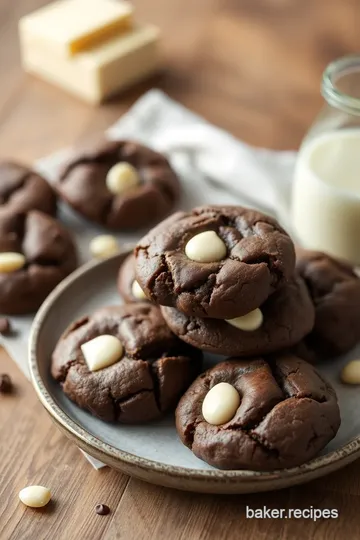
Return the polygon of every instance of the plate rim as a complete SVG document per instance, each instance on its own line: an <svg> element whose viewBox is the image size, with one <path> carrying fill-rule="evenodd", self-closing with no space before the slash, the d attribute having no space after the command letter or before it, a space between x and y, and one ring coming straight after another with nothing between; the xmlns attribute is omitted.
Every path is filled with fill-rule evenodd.
<svg viewBox="0 0 360 540"><path fill-rule="evenodd" d="M67 288L73 284L85 274L101 266L113 263L119 259L119 266L122 260L129 254L130 250L125 250L107 259L90 261L81 266L64 279L49 295L36 314L31 327L28 345L28 363L31 381L39 400L58 426L72 439L76 442L90 454L92 450L96 453L96 457L103 456L105 464L107 459L114 460L120 465L139 468L147 472L164 475L177 479L181 479L192 482L234 483L241 485L250 483L259 484L258 489L265 483L274 484L268 489L276 489L277 482L283 487L306 481L329 473L339 469L360 457L360 434L352 438L343 446L324 455L319 456L302 465L290 468L267 471L241 470L201 469L193 469L175 465L166 464L159 461L151 460L114 447L88 432L82 425L73 419L57 404L52 396L48 391L39 371L36 353L39 335L44 321L48 313Z"/></svg>

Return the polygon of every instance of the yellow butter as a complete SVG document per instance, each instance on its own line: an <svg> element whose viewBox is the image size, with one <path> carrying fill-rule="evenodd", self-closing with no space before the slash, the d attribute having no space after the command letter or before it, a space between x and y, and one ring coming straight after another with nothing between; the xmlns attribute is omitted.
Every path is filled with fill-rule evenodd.
<svg viewBox="0 0 360 540"><path fill-rule="evenodd" d="M24 26L20 27L20 34L22 61L25 71L39 76L49 82L55 84L89 102L96 104L150 75L159 67L159 29L152 25L144 25L135 27L123 34L113 37L71 57L67 57L50 47L38 36Z"/></svg>
<svg viewBox="0 0 360 540"><path fill-rule="evenodd" d="M129 2L116 0L60 0L42 8L35 12L22 18L19 23L20 33L25 32L32 35L36 39L47 43L47 46L56 49L59 53L68 56L86 49L98 43L102 40L109 38L131 28L133 9Z"/></svg>

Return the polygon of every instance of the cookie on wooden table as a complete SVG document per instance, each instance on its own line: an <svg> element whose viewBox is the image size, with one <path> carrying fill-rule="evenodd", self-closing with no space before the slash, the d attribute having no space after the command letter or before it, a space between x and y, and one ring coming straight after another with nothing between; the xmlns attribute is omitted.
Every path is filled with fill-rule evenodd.
<svg viewBox="0 0 360 540"><path fill-rule="evenodd" d="M190 212L177 212L149 232L135 247L136 273L140 285L147 297L155 303L173 307L191 316L225 319L244 315L258 307L288 279L293 276L295 264L294 246L290 238L275 220L257 211L235 206L205 206L196 208Z"/></svg>
<svg viewBox="0 0 360 540"><path fill-rule="evenodd" d="M124 300L128 302L137 302L141 301L143 302L147 300L147 298L144 292L141 288L136 278L135 271L135 262L134 253L129 254L121 265L119 270L117 284L119 293Z"/></svg>
<svg viewBox="0 0 360 540"><path fill-rule="evenodd" d="M15 213L7 211L0 214L0 312L8 314L23 314L35 311L54 288L59 283L77 267L77 258L76 249L70 234L56 219L36 210L24 213Z"/></svg>
<svg viewBox="0 0 360 540"><path fill-rule="evenodd" d="M352 267L346 263L320 252L297 248L297 270L305 281L315 307L315 324L313 330L303 341L299 350L310 361L324 360L349 352L360 340L360 279L354 272Z"/></svg>
<svg viewBox="0 0 360 540"><path fill-rule="evenodd" d="M310 332L314 324L314 308L304 282L300 277L288 282L279 290L268 298L262 305L246 315L232 319L223 320L188 316L174 308L162 306L161 310L168 325L177 336L186 342L205 351L228 356L252 356L274 352L287 348L299 342L304 336Z"/></svg>
<svg viewBox="0 0 360 540"><path fill-rule="evenodd" d="M179 195L179 182L177 176L164 156L138 143L130 141L111 141L101 140L83 148L75 149L64 164L55 184L58 193L65 201L85 218L109 228L118 230L127 229L138 229L157 222L165 217L172 209Z"/></svg>
<svg viewBox="0 0 360 540"><path fill-rule="evenodd" d="M170 409L175 407L180 397L200 371L202 358L201 352L185 344L174 335L167 326L158 307L147 303L135 303L103 308L71 325L60 339L53 354L51 371L54 378L61 383L64 393L81 407L103 420L124 423L138 423L154 420Z"/></svg>
<svg viewBox="0 0 360 540"><path fill-rule="evenodd" d="M270 359L240 360L235 358L220 364L200 375L193 383L179 402L176 412L176 424L178 433L183 443L190 448L197 457L218 468L229 469L273 470L301 465L316 456L336 434L340 425L340 414L335 391L310 364L292 355L276 356Z"/></svg>
<svg viewBox="0 0 360 540"><path fill-rule="evenodd" d="M57 198L55 192L44 178L34 171L27 167L14 162L0 162L0 212L6 211L15 212L26 212L32 210L38 210L50 215L55 215L57 208Z"/></svg>

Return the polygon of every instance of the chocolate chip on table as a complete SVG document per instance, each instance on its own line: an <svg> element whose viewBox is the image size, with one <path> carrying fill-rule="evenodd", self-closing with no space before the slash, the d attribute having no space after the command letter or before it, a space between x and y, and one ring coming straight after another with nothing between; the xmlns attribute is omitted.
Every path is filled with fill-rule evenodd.
<svg viewBox="0 0 360 540"><path fill-rule="evenodd" d="M13 386L12 381L9 375L7 374L0 374L0 393L10 393L12 390Z"/></svg>
<svg viewBox="0 0 360 540"><path fill-rule="evenodd" d="M10 320L4 317L0 317L0 334L5 335L7 335L11 333L11 325Z"/></svg>
<svg viewBox="0 0 360 540"><path fill-rule="evenodd" d="M110 509L107 505L101 504L97 504L95 508L96 513L99 515L107 515L110 513Z"/></svg>

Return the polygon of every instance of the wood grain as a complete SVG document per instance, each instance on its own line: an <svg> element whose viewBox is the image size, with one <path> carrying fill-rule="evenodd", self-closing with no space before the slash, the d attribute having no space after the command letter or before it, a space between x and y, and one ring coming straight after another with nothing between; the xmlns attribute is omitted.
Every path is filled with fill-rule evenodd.
<svg viewBox="0 0 360 540"><path fill-rule="evenodd" d="M358 51L360 47L360 4L357 0L134 0L139 19L156 23L161 27L164 37L164 73L103 106L93 108L53 87L23 74L20 68L16 24L20 16L46 4L47 0L0 0L0 157L10 157L29 162L80 139L101 131L117 118L149 87L157 86L214 123L252 144L279 149L296 148L322 103L319 91L321 73L328 62L337 56ZM0 354L0 372L10 372L16 382L17 392L12 396L0 396L0 538L6 540L77 539L180 539L193 540L213 538L282 539L304 538L313 539L358 538L360 534L357 506L360 501L360 462L356 463L337 473L308 485L270 494L226 497L189 494L148 485L107 469L97 472L85 461L79 450L58 432L39 403L30 385L3 350ZM276 508L338 508L338 520L250 520L245 518L246 505L255 508L265 506ZM53 503L41 512L25 508L18 500L18 490L31 483L46 484L53 491ZM107 503L113 511L109 516L97 516L93 509L97 502Z"/></svg>

